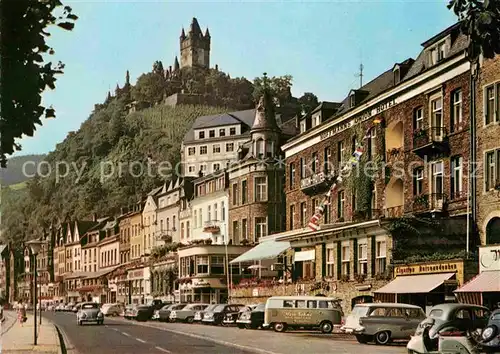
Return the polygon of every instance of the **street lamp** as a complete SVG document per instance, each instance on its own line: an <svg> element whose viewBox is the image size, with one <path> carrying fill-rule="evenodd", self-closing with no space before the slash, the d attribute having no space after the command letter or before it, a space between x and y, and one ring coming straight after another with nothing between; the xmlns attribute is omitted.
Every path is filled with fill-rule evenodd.
<svg viewBox="0 0 500 354"><path fill-rule="evenodd" d="M33 256L33 270L34 268L33 275L34 273L33 280L34 283L33 288L34 289L33 294L34 300L33 298L34 310L33 308L34 316L34 345L37 345L37 310L36 312L37 303L37 256L41 249L44 242L39 240L32 240L25 243L26 247L29 247Z"/></svg>

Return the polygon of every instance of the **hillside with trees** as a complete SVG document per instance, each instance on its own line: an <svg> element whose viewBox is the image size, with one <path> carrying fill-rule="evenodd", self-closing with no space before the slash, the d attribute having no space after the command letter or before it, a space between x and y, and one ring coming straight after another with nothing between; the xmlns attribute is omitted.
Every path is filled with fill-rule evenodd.
<svg viewBox="0 0 500 354"><path fill-rule="evenodd" d="M0 180L2 186L8 186L21 183L27 180L36 173L37 167L40 162L45 158L45 155L25 155L13 157L8 159L8 164L6 168L0 168Z"/></svg>
<svg viewBox="0 0 500 354"><path fill-rule="evenodd" d="M141 75L134 86L130 84L128 71L125 86L116 88L114 95L109 92L103 104L96 104L92 113L76 132L69 132L65 140L57 145L55 150L44 158L49 164L39 171L43 177L38 176L28 181L23 191L6 190L1 204L2 218L2 236L5 241L20 242L25 236L38 233L52 223L68 220L90 218L95 212L98 216L119 214L120 209L138 201L154 188L163 184L169 177L165 162L174 167L180 160L180 147L183 137L197 117L254 107L254 99L262 89L265 80L258 78L253 83L244 78L234 78L216 69L204 70L185 68L174 74L165 70L160 62L155 62L151 72ZM272 91L278 107L287 109L290 116L299 112L304 105L317 103L317 98L311 94L306 94L300 99L293 98L291 94L292 76L265 78ZM206 104L169 106L162 103L169 94L181 92L185 94L202 95ZM130 110L137 102L144 102L151 108Z"/></svg>

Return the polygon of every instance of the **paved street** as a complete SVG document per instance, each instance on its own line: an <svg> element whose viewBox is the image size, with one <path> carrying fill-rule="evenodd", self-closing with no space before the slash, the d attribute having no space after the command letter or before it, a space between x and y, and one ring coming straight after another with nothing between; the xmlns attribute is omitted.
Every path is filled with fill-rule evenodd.
<svg viewBox="0 0 500 354"><path fill-rule="evenodd" d="M86 353L95 352L97 346L104 353L145 353L168 352L177 354L186 353L226 353L237 354L250 353L273 354L306 353L310 354L351 353L368 353L373 354L406 353L405 345L400 343L384 347L373 345L362 345L358 343L351 337L343 335L326 335L307 332L291 332L280 334L272 331L252 330L241 330L237 328L218 327L201 325L179 324L148 322L144 323L119 319L107 319L105 326L87 326L82 328L77 326L73 314L65 313L51 313L47 315L66 332L72 343L80 353Z"/></svg>

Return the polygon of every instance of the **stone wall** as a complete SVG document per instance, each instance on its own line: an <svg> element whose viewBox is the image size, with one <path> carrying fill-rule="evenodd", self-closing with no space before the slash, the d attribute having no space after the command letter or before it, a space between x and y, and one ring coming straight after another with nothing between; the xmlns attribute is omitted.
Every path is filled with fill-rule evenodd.
<svg viewBox="0 0 500 354"><path fill-rule="evenodd" d="M270 297L274 296L307 295L313 296L317 294L323 294L327 296L335 297L341 300L345 316L351 312L351 300L358 296L374 296L373 291L380 288L390 282L386 280L368 280L363 283L358 283L354 281L343 282L339 281L325 282L308 282L292 284L269 286L241 287L236 287L231 290L231 303L252 304L265 302ZM317 285L323 284L323 288L315 289ZM370 290L357 290L368 288Z"/></svg>

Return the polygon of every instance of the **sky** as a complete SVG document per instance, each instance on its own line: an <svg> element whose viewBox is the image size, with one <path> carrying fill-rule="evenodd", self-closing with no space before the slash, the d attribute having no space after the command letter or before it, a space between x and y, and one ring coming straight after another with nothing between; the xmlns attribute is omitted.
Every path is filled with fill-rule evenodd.
<svg viewBox="0 0 500 354"><path fill-rule="evenodd" d="M175 56L179 56L179 37L182 27L187 28L195 16L204 32L208 25L211 36L211 67L218 63L219 69L235 77L243 76L251 80L265 72L270 76L293 75L292 93L298 98L305 92L314 92L321 101L341 101L351 89L359 87L359 64L363 62L365 83L392 67L396 63L419 54L422 42L454 23L457 18L446 8L447 0L414 1L410 0L389 1L355 0L320 1L197 1L97 0L93 1L63 0L79 18L72 32L53 27L47 43L57 51L51 60L66 63L65 73L57 79L55 90L44 93L43 103L56 109L57 118L45 120L33 137L26 137L20 140L23 150L15 155L46 153L54 150L57 144L63 141L70 131L76 131L89 116L95 104L103 102L109 89L113 91L117 84L123 86L126 70L130 71L132 84L143 73L151 71L153 62L160 59L166 67L173 64Z"/></svg>

